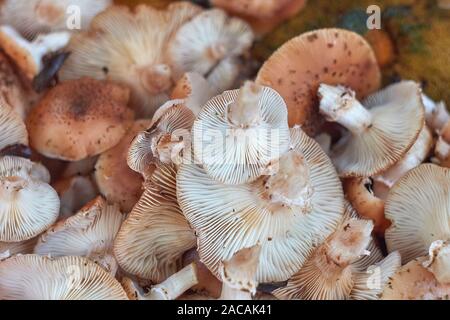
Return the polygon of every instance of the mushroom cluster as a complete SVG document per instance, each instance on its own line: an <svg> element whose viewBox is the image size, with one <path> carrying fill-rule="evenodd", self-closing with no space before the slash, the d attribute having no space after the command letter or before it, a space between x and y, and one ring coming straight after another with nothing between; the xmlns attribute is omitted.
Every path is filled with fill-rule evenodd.
<svg viewBox="0 0 450 320"><path fill-rule="evenodd" d="M66 0L0 1L0 299L111 299L134 300L215 299L236 300L259 299L448 299L450 292L450 116L444 102L435 102L422 93L421 84L405 79L381 87L381 73L372 47L358 34L342 29L318 29L299 35L281 46L258 70L249 71L254 64L250 52L254 38L303 8L305 0L281 0L209 1L213 8L204 8L190 2L174 2L160 10L144 3L132 9L105 1ZM67 15L75 8L80 9L80 27L70 29Z"/></svg>

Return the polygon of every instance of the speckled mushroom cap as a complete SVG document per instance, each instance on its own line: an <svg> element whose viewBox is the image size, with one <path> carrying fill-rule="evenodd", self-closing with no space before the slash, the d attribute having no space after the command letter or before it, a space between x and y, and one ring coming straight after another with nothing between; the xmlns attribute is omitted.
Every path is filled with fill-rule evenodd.
<svg viewBox="0 0 450 320"><path fill-rule="evenodd" d="M344 202L341 184L329 159L322 150L320 146L299 129L295 127L291 134L291 150L281 157L277 172L269 176L264 176L252 183L236 185L225 185L212 179L201 167L191 164L185 164L180 167L177 178L177 193L179 202L184 214L196 232L198 239L198 249L201 260L217 276L220 262L231 258L234 253L243 248L259 244L261 248L260 264L257 273L257 282L284 281L294 274L307 259L310 248L321 243L333 232L340 220L344 209Z"/></svg>
<svg viewBox="0 0 450 320"><path fill-rule="evenodd" d="M192 128L194 157L201 164L208 175L221 182L235 184L250 182L259 177L266 168L270 161L277 159L280 155L286 151L289 145L289 131L286 106L281 96L274 89L257 85L247 81L241 89L228 91L209 100L199 114Z"/></svg>
<svg viewBox="0 0 450 320"><path fill-rule="evenodd" d="M71 21L69 18L79 10L80 18L80 24L79 28L83 29L87 28L90 22L95 15L103 10L112 3L112 0L31 0L24 1L4 0L0 12L0 19L3 24L11 25L27 37L31 37L40 33L46 33L54 31L71 30L67 28Z"/></svg>
<svg viewBox="0 0 450 320"><path fill-rule="evenodd" d="M196 241L194 233L182 213L176 198L176 169L169 165L159 165L146 184L143 195L121 227L114 244L114 252L121 268L127 272L152 281L158 283L162 281L179 270L181 266L183 253L196 246Z"/></svg>
<svg viewBox="0 0 450 320"><path fill-rule="evenodd" d="M253 34L249 25L240 19L228 16L223 10L217 9L209 9L199 14L179 28L170 41L168 48L168 53L175 79L179 79L185 72L196 72L204 76L208 80L221 92L232 87L238 75L236 72L234 78L230 78L227 74L235 68L230 67L225 68L222 66L224 59L228 63L234 63L235 59L248 51L252 44L253 40Z"/></svg>
<svg viewBox="0 0 450 320"><path fill-rule="evenodd" d="M17 144L28 145L28 133L25 124L18 113L17 113L4 101L2 97L0 97L0 150L4 149L3 148Z"/></svg>
<svg viewBox="0 0 450 320"><path fill-rule="evenodd" d="M358 34L342 29L321 29L314 31L308 32L290 40L278 49L264 64L257 75L256 82L263 85L271 87L280 93L286 102L289 116L289 123L291 127L296 124L301 125L303 130L310 135L314 135L319 131L322 119L318 112L319 101L316 94L320 82L332 85L339 84L347 86L355 90L358 98L362 98L377 90L380 85L381 77L376 58L369 44Z"/></svg>
<svg viewBox="0 0 450 320"><path fill-rule="evenodd" d="M427 255L431 243L437 240L446 241L450 239L450 200L449 196L450 182L450 169L441 167L431 164L423 164L410 171L393 186L388 195L385 206L385 215L392 223L391 227L387 229L385 235L388 251L398 250L402 257L402 262L406 263L416 258Z"/></svg>
<svg viewBox="0 0 450 320"><path fill-rule="evenodd" d="M99 157L95 166L95 180L100 191L109 202L119 204L121 210L128 213L133 207L139 199L142 193L142 186L143 180L142 176L129 168L127 162L128 149L132 141L138 133L145 129L150 125L151 121L142 119L134 122L133 126L129 130L117 145L103 153Z"/></svg>
<svg viewBox="0 0 450 320"><path fill-rule="evenodd" d="M63 82L48 91L38 104L30 113L26 122L30 138L30 145L43 155L52 158L75 161L96 155L116 145L124 135L132 123L133 117L133 112L127 108L129 93L128 89L109 82L85 78L76 80Z"/></svg>
<svg viewBox="0 0 450 320"><path fill-rule="evenodd" d="M415 142L424 125L424 109L422 103L420 86L412 81L402 81L391 85L380 91L370 96L361 104L355 99L353 91L339 86L335 87L321 84L319 88L319 95L321 96L320 111L329 120L337 121L349 130L332 148L330 156L338 172L341 177L367 177L381 173L399 161L407 152Z"/></svg>
<svg viewBox="0 0 450 320"><path fill-rule="evenodd" d="M168 40L181 25L201 11L199 7L187 2L176 2L171 4L164 10L159 10L147 5L138 5L132 12L128 7L120 6L112 6L94 18L88 30L74 35L68 47L71 54L61 69L59 74L61 79L75 79L83 76L87 76L98 79L110 79L128 85L131 89L131 102L138 116L147 118L152 116L157 107L167 100L173 86L172 71L168 64L165 53Z"/></svg>
<svg viewBox="0 0 450 320"><path fill-rule="evenodd" d="M36 255L19 255L0 262L0 299L5 300L32 300L36 299L51 300L128 300L127 295L118 281L99 266L85 258L68 256L66 257L52 258Z"/></svg>
<svg viewBox="0 0 450 320"><path fill-rule="evenodd" d="M108 205L103 198L97 197L96 199L88 203L76 214L64 220L58 222L41 235L33 252L40 255L55 257L64 256L81 256L86 257L97 263L110 272L115 268L114 258L112 256L112 249L113 241L119 229L124 217L120 211L117 205Z"/></svg>

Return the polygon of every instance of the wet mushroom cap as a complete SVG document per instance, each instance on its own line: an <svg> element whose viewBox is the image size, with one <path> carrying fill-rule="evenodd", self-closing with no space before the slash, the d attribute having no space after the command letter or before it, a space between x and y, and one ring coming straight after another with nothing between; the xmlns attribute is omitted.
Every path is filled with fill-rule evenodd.
<svg viewBox="0 0 450 320"><path fill-rule="evenodd" d="M315 135L320 127L322 120L319 114L317 92L319 84L324 83L332 85L339 84L352 88L356 93L358 98L365 97L379 88L381 76L375 56L369 44L359 35L350 31L339 29L323 29L305 33L287 42L274 53L262 66L256 78L257 83L271 87L280 93L286 102L289 116L289 123L291 127L296 124L301 125L304 131L311 135ZM322 53L319 58L317 53Z"/></svg>
<svg viewBox="0 0 450 320"><path fill-rule="evenodd" d="M66 257L52 258L36 255L19 255L0 262L0 299L5 300L27 300L32 299L55 300L128 300L127 296L125 292L118 281L99 266L82 257Z"/></svg>
<svg viewBox="0 0 450 320"><path fill-rule="evenodd" d="M100 81L86 78L76 80L66 81L49 90L29 115L26 122L30 137L30 145L45 156L64 160L77 161L100 153L116 145L124 135L132 123L133 117L133 112L127 108L129 93L128 89L110 82Z"/></svg>
<svg viewBox="0 0 450 320"><path fill-rule="evenodd" d="M410 171L393 186L388 195L385 206L385 214L387 219L391 220L392 224L386 231L385 235L388 251L398 250L401 254L403 263L407 263L413 259L427 255L430 245L437 240L448 240L450 233L450 200L449 196L450 182L450 169L437 166L433 164L423 164Z"/></svg>

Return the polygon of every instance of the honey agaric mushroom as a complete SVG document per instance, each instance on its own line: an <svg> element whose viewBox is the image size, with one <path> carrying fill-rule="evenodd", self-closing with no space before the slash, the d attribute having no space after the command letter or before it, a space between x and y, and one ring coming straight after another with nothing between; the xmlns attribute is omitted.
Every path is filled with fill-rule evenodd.
<svg viewBox="0 0 450 320"><path fill-rule="evenodd" d="M37 241L37 237L27 240L16 242L0 242L0 261L8 258L17 254L32 254Z"/></svg>
<svg viewBox="0 0 450 320"><path fill-rule="evenodd" d="M117 145L101 154L98 159L95 166L95 180L100 192L109 202L119 204L121 210L127 213L130 212L133 207L139 199L142 193L142 186L143 180L142 176L129 168L127 164L128 149L130 144L138 133L145 129L150 125L151 121L142 119L135 121L133 125Z"/></svg>
<svg viewBox="0 0 450 320"><path fill-rule="evenodd" d="M320 111L328 121L334 121L344 126L349 131L333 147L331 151L331 159L341 177L365 177L379 174L390 167L402 158L415 142L424 124L424 110L421 98L421 89L417 83L410 81L403 81L391 85L367 98L362 105L355 97L355 92L348 88L323 84L319 86L318 93L321 98L320 105ZM402 117L397 116L402 113Z"/></svg>
<svg viewBox="0 0 450 320"><path fill-rule="evenodd" d="M232 70L238 70L239 63L238 59L248 51L252 44L253 40L253 34L250 27L243 21L237 18L230 17L223 11L219 9L210 9L202 12L197 15L178 29L172 37L168 46L168 53L174 79L178 79L186 72L197 72L203 76L216 88L221 92L228 89L231 89L239 73ZM230 77L230 73L234 73L234 77Z"/></svg>
<svg viewBox="0 0 450 320"><path fill-rule="evenodd" d="M270 162L276 159L289 148L289 131L286 106L281 96L274 90L268 87L259 86L249 81L241 89L228 91L209 100L199 114L192 128L194 158L202 164L206 173L213 178L223 183L237 184L251 182L260 176Z"/></svg>
<svg viewBox="0 0 450 320"><path fill-rule="evenodd" d="M42 154L48 157L72 161L76 161L99 154L116 145L125 134L132 123L133 113L127 106L129 95L129 90L114 83L85 78L61 83L48 91L37 105L30 113L26 122L30 138L30 145Z"/></svg>
<svg viewBox="0 0 450 320"><path fill-rule="evenodd" d="M176 196L176 169L169 165L159 165L146 183L144 193L120 228L114 243L114 253L118 262L122 269L131 274L158 283L175 273L181 266L183 253L196 246L196 239L194 234L179 207Z"/></svg>
<svg viewBox="0 0 450 320"><path fill-rule="evenodd" d="M356 273L364 271L372 264L382 260L382 254L371 239L371 232L374 224L369 220L358 219L356 214L349 204L346 204L344 215L341 222L335 231L317 248L312 248L310 256L297 272L288 281L286 286L276 290L272 293L279 299L338 300L349 298L354 285L354 278Z"/></svg>
<svg viewBox="0 0 450 320"><path fill-rule="evenodd" d="M306 5L306 0L212 0L212 5L222 8L231 14L236 15L247 21L250 24L257 34L264 34L268 32L284 21L292 17L300 11Z"/></svg>
<svg viewBox="0 0 450 320"><path fill-rule="evenodd" d="M212 86L204 77L197 73L193 72L188 72L183 75L177 82L173 90L170 98L174 100L183 99L186 106L197 116L200 111L207 101L211 99L214 95L219 93L217 89Z"/></svg>
<svg viewBox="0 0 450 320"><path fill-rule="evenodd" d="M31 254L33 255L18 255L0 262L0 300L34 300L38 299L49 300L128 300L127 295L117 280L99 266L85 258L69 256L65 257L52 258Z"/></svg>
<svg viewBox="0 0 450 320"><path fill-rule="evenodd" d="M387 219L391 220L392 224L386 231L385 235L388 251L398 250L401 254L403 263L407 263L413 259L427 255L429 247L435 240L450 241L450 214L449 195L448 191L450 187L450 169L437 166L433 164L423 164L410 171L393 186L388 195L385 206L385 214Z"/></svg>
<svg viewBox="0 0 450 320"><path fill-rule="evenodd" d="M94 16L108 7L112 2L112 0L98 0L94 1L88 0L29 0L25 1L5 0L0 7L0 20L3 24L7 24L12 26L25 36L30 38L39 33L47 33L57 31L70 31L88 28L87 27ZM75 14L79 14L78 20L74 19L72 24L70 18Z"/></svg>
<svg viewBox="0 0 450 320"><path fill-rule="evenodd" d="M159 10L147 5L138 5L132 12L128 7L118 6L112 6L95 17L87 31L74 35L67 49L72 52L59 73L61 79L75 79L85 75L93 78L114 80L129 86L131 90L131 102L139 118L152 116L157 107L167 100L173 86L172 71L165 56L165 48L170 37L185 22L200 12L201 8L187 2L177 2L169 5L166 10Z"/></svg>
<svg viewBox="0 0 450 320"><path fill-rule="evenodd" d="M60 213L59 218L65 219L71 216L77 212L88 202L94 199L97 195L98 191L91 178L86 176L73 176L73 177L61 179L52 184L57 193L60 198Z"/></svg>
<svg viewBox="0 0 450 320"><path fill-rule="evenodd" d="M170 164L174 163L178 165L190 156L190 131L195 119L193 112L185 105L183 100L170 100L158 109L155 113L151 124L148 129L137 134L129 146L127 160L128 165L131 169L144 175L149 166L161 163L166 164Z"/></svg>
<svg viewBox="0 0 450 320"><path fill-rule="evenodd" d="M1 218L0 229L0 241L9 242L15 242L27 240L34 237L45 230L56 221L59 213L59 208L60 202L57 193L51 186L47 184L49 177L48 171L42 166L33 164L31 161L22 158L5 156L0 159L0 214Z"/></svg>
<svg viewBox="0 0 450 320"><path fill-rule="evenodd" d="M0 97L0 150L4 149L4 148L18 144L24 145L28 145L28 133L24 122L21 118L19 114L14 111L3 99L4 98Z"/></svg>
<svg viewBox="0 0 450 320"><path fill-rule="evenodd" d="M281 156L280 160L272 165L279 167L276 173L263 176L252 183L236 185L222 184L208 176L205 170L195 164L183 164L178 171L177 180L177 193L179 202L184 214L196 232L199 254L202 262L218 277L220 263L229 259L239 250L257 244L261 246L261 255L256 280L261 283L286 280L295 273L307 258L311 246L321 243L335 228L339 222L344 209L344 201L341 185L329 158L325 155L319 145L298 128L291 130L291 150Z"/></svg>
<svg viewBox="0 0 450 320"><path fill-rule="evenodd" d="M39 36L31 42L23 38L16 30L9 26L0 26L0 46L11 59L30 80L34 78L44 67L43 58L47 54L55 52L65 47L69 42L71 33L62 31Z"/></svg>
<svg viewBox="0 0 450 320"><path fill-rule="evenodd" d="M81 256L86 257L95 262L114 275L117 269L117 264L112 251L113 242L123 220L123 216L117 205L108 205L102 197L97 198L86 204L79 212L72 216L55 224L40 236L37 244L34 250L36 254L54 257L65 256Z"/></svg>
<svg viewBox="0 0 450 320"><path fill-rule="evenodd" d="M261 247L257 245L250 247L241 249L233 255L231 259L222 262L221 266L219 267L219 271L223 284L220 299L223 300L251 300L252 296L255 294L258 283L256 280L256 275L259 263Z"/></svg>
<svg viewBox="0 0 450 320"><path fill-rule="evenodd" d="M317 96L317 89L321 83L332 85L343 85L353 89L359 99L363 98L377 90L380 86L381 74L374 54L369 44L358 34L342 29L322 29L308 32L292 39L279 48L262 66L256 78L256 83L271 87L281 94L286 102L288 109L290 127L297 124L309 135L314 135L319 132L323 119L319 114L319 100ZM320 59L317 57L320 52Z"/></svg>

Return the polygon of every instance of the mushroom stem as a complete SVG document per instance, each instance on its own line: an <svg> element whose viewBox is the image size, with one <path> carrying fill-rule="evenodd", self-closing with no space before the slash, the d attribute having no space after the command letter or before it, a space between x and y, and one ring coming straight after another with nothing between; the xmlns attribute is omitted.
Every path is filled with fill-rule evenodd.
<svg viewBox="0 0 450 320"><path fill-rule="evenodd" d="M207 56L210 60L217 61L218 61L225 57L226 53L226 48L224 44L222 43L214 43L208 48L207 52Z"/></svg>
<svg viewBox="0 0 450 320"><path fill-rule="evenodd" d="M144 88L151 94L156 94L164 92L170 89L172 85L172 74L171 69L168 65L164 64L158 64L143 68L139 70L140 80Z"/></svg>
<svg viewBox="0 0 450 320"><path fill-rule="evenodd" d="M436 143L435 150L434 149L436 159L439 164L440 165L446 167L450 167L450 144L445 141L442 137L439 137Z"/></svg>
<svg viewBox="0 0 450 320"><path fill-rule="evenodd" d="M424 94L422 94L422 100L425 110L426 123L433 131L437 131L441 129L450 119L450 115L447 110L445 103L442 101L435 103L434 101Z"/></svg>
<svg viewBox="0 0 450 320"><path fill-rule="evenodd" d="M219 299L222 300L252 300L252 293L249 291L245 291L231 287L225 283L224 283L222 287L221 295Z"/></svg>
<svg viewBox="0 0 450 320"><path fill-rule="evenodd" d="M176 157L180 154L183 149L184 149L185 145L184 141L173 141L172 134L168 133L165 134L161 134L153 139L151 147L153 153L161 162L169 164L175 162Z"/></svg>
<svg viewBox="0 0 450 320"><path fill-rule="evenodd" d="M259 102L261 98L263 89L262 87L250 81L247 81L240 90L237 99L229 105L228 110L228 118L231 123L235 125L243 128L250 127L256 125L260 122L261 118L260 110L260 106Z"/></svg>
<svg viewBox="0 0 450 320"><path fill-rule="evenodd" d="M355 135L357 135L363 132L372 125L372 117L369 111L368 112L355 97L355 92L348 88L341 86L332 86L324 84L320 84L318 91L320 99L320 111L324 116L327 121L337 122L342 125Z"/></svg>
<svg viewBox="0 0 450 320"><path fill-rule="evenodd" d="M423 266L433 273L433 274L440 284L450 284L450 243L447 241L437 240L432 243L429 249L429 258L427 261L423 262Z"/></svg>
<svg viewBox="0 0 450 320"><path fill-rule="evenodd" d="M171 276L163 282L151 288L149 293L143 297L146 300L173 300L177 298L186 291L198 283L197 274L197 269L196 264L192 263L190 264Z"/></svg>
<svg viewBox="0 0 450 320"><path fill-rule="evenodd" d="M303 155L296 151L291 150L282 155L272 170L276 170L275 173L267 177L263 178L265 180L263 185L265 197L269 199L270 202L290 207L295 206L301 207L303 213L308 213L311 209L311 199L314 191L310 181L310 170Z"/></svg>

